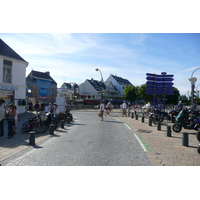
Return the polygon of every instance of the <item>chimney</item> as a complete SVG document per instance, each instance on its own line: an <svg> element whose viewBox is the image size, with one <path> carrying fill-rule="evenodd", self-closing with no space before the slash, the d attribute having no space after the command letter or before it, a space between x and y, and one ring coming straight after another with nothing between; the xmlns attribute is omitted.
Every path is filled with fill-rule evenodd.
<svg viewBox="0 0 200 200"><path fill-rule="evenodd" d="M50 72L48 71L44 72L49 76L50 76Z"/></svg>

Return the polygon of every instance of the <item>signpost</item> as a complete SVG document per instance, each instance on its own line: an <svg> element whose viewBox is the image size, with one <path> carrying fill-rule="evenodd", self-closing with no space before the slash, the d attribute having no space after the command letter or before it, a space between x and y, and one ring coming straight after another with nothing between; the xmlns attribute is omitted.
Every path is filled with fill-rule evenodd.
<svg viewBox="0 0 200 200"><path fill-rule="evenodd" d="M156 99L155 95L163 95L164 105L164 109L165 107L165 95L173 95L174 91L172 80L173 82L174 78L173 80L174 75L167 74L166 72L162 72L160 75L149 73L145 74L147 75L146 80L147 78L146 87L146 94L152 95L154 96L153 101L155 108L156 106Z"/></svg>

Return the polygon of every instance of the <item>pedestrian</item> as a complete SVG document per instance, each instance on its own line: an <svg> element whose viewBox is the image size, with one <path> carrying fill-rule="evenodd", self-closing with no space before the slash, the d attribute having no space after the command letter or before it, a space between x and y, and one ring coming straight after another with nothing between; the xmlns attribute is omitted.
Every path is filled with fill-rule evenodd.
<svg viewBox="0 0 200 200"><path fill-rule="evenodd" d="M8 125L8 138L11 139L14 135L13 128L15 125L15 120L16 110L15 110L13 105L11 104L6 112Z"/></svg>
<svg viewBox="0 0 200 200"><path fill-rule="evenodd" d="M109 112L111 112L112 105L110 101L109 101L106 106L106 110L109 116Z"/></svg>
<svg viewBox="0 0 200 200"><path fill-rule="evenodd" d="M123 117L125 115L126 117L126 113L127 105L125 101L124 101L122 105L122 111Z"/></svg>
<svg viewBox="0 0 200 200"><path fill-rule="evenodd" d="M183 107L182 101L179 101L178 106L179 111L181 111Z"/></svg>
<svg viewBox="0 0 200 200"><path fill-rule="evenodd" d="M99 115L102 119L101 121L103 121L103 117L104 110L105 108L103 101L100 101L100 114Z"/></svg>
<svg viewBox="0 0 200 200"><path fill-rule="evenodd" d="M4 135L4 124L5 110L3 107L1 101L0 103L0 137L1 139Z"/></svg>
<svg viewBox="0 0 200 200"><path fill-rule="evenodd" d="M14 134L16 134L17 124L18 126L18 121L20 121L20 116L19 111L18 111L16 106L14 106L15 111L16 109L15 121L15 125L13 129Z"/></svg>
<svg viewBox="0 0 200 200"><path fill-rule="evenodd" d="M33 107L33 104L31 100L30 100L28 104L28 110L31 111L32 111Z"/></svg>
<svg viewBox="0 0 200 200"><path fill-rule="evenodd" d="M39 112L39 105L40 107L39 102L37 102L34 107L37 112Z"/></svg>

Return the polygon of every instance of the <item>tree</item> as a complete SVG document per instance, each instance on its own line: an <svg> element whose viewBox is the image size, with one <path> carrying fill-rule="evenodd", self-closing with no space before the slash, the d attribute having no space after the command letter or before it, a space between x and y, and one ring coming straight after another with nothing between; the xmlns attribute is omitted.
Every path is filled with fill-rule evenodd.
<svg viewBox="0 0 200 200"><path fill-rule="evenodd" d="M136 95L138 88L138 86L130 85L126 85L124 88L123 99L124 99L131 102L135 102L136 99L137 101L137 93Z"/></svg>
<svg viewBox="0 0 200 200"><path fill-rule="evenodd" d="M175 105L178 104L179 99L180 95L180 94L179 90L175 87L174 88L174 94L172 95L166 95L166 100L167 98L166 104L171 104Z"/></svg>
<svg viewBox="0 0 200 200"><path fill-rule="evenodd" d="M141 99L147 102L151 102L153 99L152 95L150 95L146 94L146 84L142 84L138 89L137 91L137 95L138 99Z"/></svg>

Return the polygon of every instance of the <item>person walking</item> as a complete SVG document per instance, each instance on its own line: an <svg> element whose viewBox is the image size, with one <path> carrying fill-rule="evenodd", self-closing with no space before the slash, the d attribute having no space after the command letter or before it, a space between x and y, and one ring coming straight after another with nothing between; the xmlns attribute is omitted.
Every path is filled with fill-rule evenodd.
<svg viewBox="0 0 200 200"><path fill-rule="evenodd" d="M16 110L15 110L13 105L11 104L6 112L8 125L8 138L11 139L14 135L13 128L15 125L15 119L14 119L16 114Z"/></svg>
<svg viewBox="0 0 200 200"><path fill-rule="evenodd" d="M18 111L16 106L14 106L15 111L16 109L16 114L14 120L15 118L15 125L13 129L14 134L16 134L17 124L18 126L18 121L20 121L20 116L19 111Z"/></svg>
<svg viewBox="0 0 200 200"><path fill-rule="evenodd" d="M124 101L122 105L122 115L125 116L123 115L127 116L126 113L127 105L125 101Z"/></svg>
<svg viewBox="0 0 200 200"><path fill-rule="evenodd" d="M110 111L111 112L112 105L110 101L109 101L106 106L106 109L108 116Z"/></svg>
<svg viewBox="0 0 200 200"><path fill-rule="evenodd" d="M105 107L103 101L100 101L100 116L102 119L101 121L103 121L103 117Z"/></svg>
<svg viewBox="0 0 200 200"><path fill-rule="evenodd" d="M4 135L4 124L5 110L3 107L1 101L0 103L0 137L1 139Z"/></svg>

